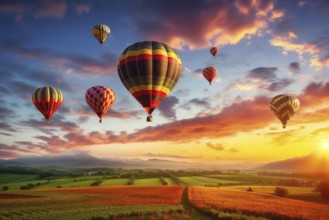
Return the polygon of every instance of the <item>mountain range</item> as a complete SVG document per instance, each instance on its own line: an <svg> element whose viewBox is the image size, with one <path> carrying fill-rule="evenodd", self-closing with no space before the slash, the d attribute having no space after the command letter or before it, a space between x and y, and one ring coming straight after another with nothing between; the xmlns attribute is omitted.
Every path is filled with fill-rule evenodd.
<svg viewBox="0 0 329 220"><path fill-rule="evenodd" d="M329 156L314 153L304 156L292 158L284 160L276 161L264 164L254 163L244 163L226 164L220 163L216 164L212 163L199 163L156 158L146 159L141 159L137 158L133 159L111 158L102 158L94 156L84 152L74 152L69 154L45 156L29 156L5 160L0 160L0 166L20 166L43 167L75 168L90 168L109 167L114 168L137 169L153 168L164 169L208 169L212 170L229 169L246 169L265 170L288 171L322 172L329 172Z"/></svg>

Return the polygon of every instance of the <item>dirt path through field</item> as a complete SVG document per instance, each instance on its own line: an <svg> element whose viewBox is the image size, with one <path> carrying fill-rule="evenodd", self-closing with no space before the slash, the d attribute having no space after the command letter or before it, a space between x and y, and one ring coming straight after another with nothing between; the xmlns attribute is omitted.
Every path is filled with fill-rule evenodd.
<svg viewBox="0 0 329 220"><path fill-rule="evenodd" d="M188 196L188 187L185 187L182 196L182 205L184 206L185 210L188 210L190 214L190 220L211 220L212 218L203 214L194 208L190 202L189 203Z"/></svg>

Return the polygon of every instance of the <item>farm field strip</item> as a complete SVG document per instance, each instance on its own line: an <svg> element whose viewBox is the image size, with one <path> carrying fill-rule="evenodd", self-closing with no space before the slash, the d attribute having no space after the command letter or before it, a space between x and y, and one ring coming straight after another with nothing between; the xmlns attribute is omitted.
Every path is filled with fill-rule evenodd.
<svg viewBox="0 0 329 220"><path fill-rule="evenodd" d="M179 177L183 184L189 186L197 186L214 185L219 185L217 184L226 185L237 184L239 183L235 181L225 180L221 180L213 178L208 177L196 176L190 176L188 177Z"/></svg>
<svg viewBox="0 0 329 220"><path fill-rule="evenodd" d="M142 178L144 179L135 179L134 185L139 186L161 186L162 184L159 178L150 178L146 179Z"/></svg>
<svg viewBox="0 0 329 220"><path fill-rule="evenodd" d="M16 182L18 182L34 179L38 177L38 175L19 174L0 174L0 185L5 184Z"/></svg>
<svg viewBox="0 0 329 220"><path fill-rule="evenodd" d="M119 179L108 179L102 180L101 186L120 186L127 185L127 184L129 180L128 178L121 178Z"/></svg>
<svg viewBox="0 0 329 220"><path fill-rule="evenodd" d="M283 186L289 191L289 193L286 198L296 199L300 200L305 201L323 204L329 205L329 200L327 200L319 196L319 193L315 191L314 187L293 187ZM251 187L255 193L256 192L264 193L272 195L274 194L274 190L276 186L269 186L249 185L247 186L225 186L225 188L238 189L236 190L246 191L247 187Z"/></svg>
<svg viewBox="0 0 329 220"><path fill-rule="evenodd" d="M178 185L170 178L164 178L168 184L168 186L173 186Z"/></svg>
<svg viewBox="0 0 329 220"><path fill-rule="evenodd" d="M41 190L17 191L6 192L0 195L8 195L19 194L27 196L39 196L39 197L8 199L0 200L0 219L55 219L60 217L60 219L87 219L94 216L102 216L106 217L110 214L120 213L143 212L148 211L157 212L173 210L182 210L181 199L184 188L181 186L160 186L156 187L140 186L130 186L110 187L100 186L98 187L90 187L68 188Z"/></svg>
<svg viewBox="0 0 329 220"><path fill-rule="evenodd" d="M278 197L261 193L253 192L247 192L238 190L221 188L201 187L189 187L188 194L189 201L198 208L203 209L213 209L225 211L238 212L263 216L271 218L293 218L325 220L329 219L329 206L327 205L318 204L296 200Z"/></svg>

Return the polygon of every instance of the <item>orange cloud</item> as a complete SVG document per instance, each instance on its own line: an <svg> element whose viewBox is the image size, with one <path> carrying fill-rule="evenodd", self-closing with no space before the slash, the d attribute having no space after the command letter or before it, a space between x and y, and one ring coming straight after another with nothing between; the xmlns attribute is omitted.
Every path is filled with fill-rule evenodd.
<svg viewBox="0 0 329 220"><path fill-rule="evenodd" d="M163 2L159 2L156 4L148 3L153 6L151 10L147 5L147 1L137 6L140 12L137 16L132 14L132 21L137 24L139 31L143 35L169 43L173 47L183 49L185 46L192 49L209 47L211 45L219 46L229 44L235 44L246 38L249 38L255 35L261 35L267 28L269 23L284 16L284 11L275 8L275 1L271 0L267 1L255 0L248 1L244 0L232 1L186 1L182 0L172 5L169 5ZM144 16L144 11L147 16Z"/></svg>
<svg viewBox="0 0 329 220"><path fill-rule="evenodd" d="M269 41L272 46L278 47L282 48L284 54L286 54L289 52L295 52L299 54L300 56L304 54L309 54L313 55L319 53L320 51L316 44L312 43L294 43L293 41L297 36L292 32L291 31L288 37L278 36L276 36Z"/></svg>
<svg viewBox="0 0 329 220"><path fill-rule="evenodd" d="M320 105L321 105L324 103L329 103L329 82L325 83L322 82L318 83L312 83L307 86L304 90L303 94L299 98L303 108L314 107Z"/></svg>
<svg viewBox="0 0 329 220"><path fill-rule="evenodd" d="M325 56L321 58L317 57L319 56L314 56L311 60L311 67L313 67L317 69L321 69L325 67L328 68L329 68L329 55L328 55L326 56Z"/></svg>

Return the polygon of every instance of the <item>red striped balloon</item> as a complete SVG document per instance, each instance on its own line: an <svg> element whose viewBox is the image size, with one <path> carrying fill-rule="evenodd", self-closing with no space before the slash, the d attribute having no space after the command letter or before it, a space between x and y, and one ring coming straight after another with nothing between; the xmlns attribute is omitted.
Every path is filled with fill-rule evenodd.
<svg viewBox="0 0 329 220"><path fill-rule="evenodd" d="M103 122L102 121L102 118L105 114L112 106L116 98L114 91L110 88L105 86L95 86L88 89L85 94L85 99L90 108L98 115L99 119L99 123Z"/></svg>
<svg viewBox="0 0 329 220"><path fill-rule="evenodd" d="M208 81L211 86L211 84L212 80L217 76L217 72L218 72L216 68L214 67L205 67L207 68L203 69L203 75Z"/></svg>
<svg viewBox="0 0 329 220"><path fill-rule="evenodd" d="M47 124L50 124L50 119L52 116L62 104L64 99L63 93L58 89L54 87L41 87L34 91L32 95L32 101L33 103L36 107L44 116L47 121Z"/></svg>

